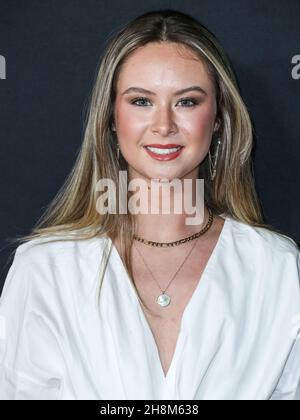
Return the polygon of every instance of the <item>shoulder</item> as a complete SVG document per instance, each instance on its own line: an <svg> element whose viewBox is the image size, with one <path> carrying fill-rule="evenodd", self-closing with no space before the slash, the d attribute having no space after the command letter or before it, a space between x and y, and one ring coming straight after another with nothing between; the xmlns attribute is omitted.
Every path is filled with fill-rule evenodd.
<svg viewBox="0 0 300 420"><path fill-rule="evenodd" d="M263 227L256 227L230 218L226 220L227 225L223 250L221 266L221 277L222 291L228 294L230 302L235 302L234 306L241 308L248 312L253 327L253 319L257 319L259 331L265 331L267 336L271 331L262 328L262 323L275 327L275 323L278 323L277 331L290 331L291 323L300 313L300 255L299 248L294 240L287 236Z"/></svg>
<svg viewBox="0 0 300 420"><path fill-rule="evenodd" d="M241 241L240 246L252 247L255 250L273 254L273 253L284 255L290 254L299 258L299 248L296 242L289 236L276 232L264 227L253 226L249 224L241 222L229 217L229 222L231 226L232 239L236 241Z"/></svg>
<svg viewBox="0 0 300 420"><path fill-rule="evenodd" d="M32 291L37 296L51 294L60 291L61 294L66 293L72 289L76 291L87 289L92 286L97 273L106 242L104 237L95 237L88 239L79 239L78 231L74 231L71 236L63 235L54 237L50 235L33 239L18 246L15 252L14 258L9 270L4 284L3 293L6 293L10 289L17 293L25 288Z"/></svg>
<svg viewBox="0 0 300 420"><path fill-rule="evenodd" d="M38 263L42 265L57 265L66 261L70 262L70 259L76 260L79 258L85 258L92 255L97 252L101 252L104 248L106 238L102 237L82 238L81 233L85 233L83 228L67 234L51 235L32 239L18 246L15 252L15 259L22 262L23 264Z"/></svg>
<svg viewBox="0 0 300 420"><path fill-rule="evenodd" d="M289 295L294 294L300 303L300 254L299 247L293 239L280 233L272 231L266 228L254 226L238 221L230 217L226 219L224 235L224 263L229 274L232 272L238 273L237 278L243 280L240 284L246 286L246 290L263 290L271 297L271 290L276 294L282 291L282 297L285 293Z"/></svg>

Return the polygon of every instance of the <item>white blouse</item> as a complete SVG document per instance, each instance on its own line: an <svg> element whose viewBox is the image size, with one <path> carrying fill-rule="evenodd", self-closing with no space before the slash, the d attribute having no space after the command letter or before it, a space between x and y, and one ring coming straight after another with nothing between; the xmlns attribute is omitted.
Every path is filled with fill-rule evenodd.
<svg viewBox="0 0 300 420"><path fill-rule="evenodd" d="M221 234L197 286L184 312L174 355L168 373L164 375L155 340L120 256L109 238L97 238L81 241L73 240L43 243L44 239L36 239L19 246L7 276L0 303L0 399L24 399L65 400L74 399L141 400L265 400L269 399L300 400L300 253L295 243L284 236L236 221L228 216L220 215L226 219ZM98 305L99 279L98 270L106 239L112 247Z"/></svg>

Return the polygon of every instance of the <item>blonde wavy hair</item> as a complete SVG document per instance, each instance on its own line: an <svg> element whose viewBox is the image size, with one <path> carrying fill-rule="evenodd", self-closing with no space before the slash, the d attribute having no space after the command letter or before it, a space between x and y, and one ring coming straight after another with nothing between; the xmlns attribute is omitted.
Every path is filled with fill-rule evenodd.
<svg viewBox="0 0 300 420"><path fill-rule="evenodd" d="M83 143L71 172L54 199L29 234L13 240L19 243L48 236L50 240L66 240L73 239L76 230L76 240L83 240L97 237L110 238L113 242L118 237L120 242L122 259L131 281L136 290L133 277L131 255L135 229L134 217L128 212L124 214L100 214L96 207L98 196L96 185L101 178L112 179L117 187L117 204L119 200L119 170L127 171L127 163L121 155L118 162L116 149L117 141L116 135L112 130L117 81L122 65L135 50L151 42L161 43L168 42L179 44L196 54L206 66L208 73L216 88L217 116L220 122L218 136L222 141L215 180L211 181L209 174L209 160L207 155L199 167L199 178L205 179L205 203L216 214L224 213L238 221L280 233L278 229L264 223L263 213L255 188L251 153L253 148L253 128L247 108L240 95L237 81L228 58L214 35L205 27L192 17L176 10L159 10L143 14L127 24L108 40L107 45L101 58L95 82L91 93L85 126ZM108 260L108 254L103 252L98 298ZM214 154L214 141L210 150ZM105 248L105 252L109 243L107 239Z"/></svg>

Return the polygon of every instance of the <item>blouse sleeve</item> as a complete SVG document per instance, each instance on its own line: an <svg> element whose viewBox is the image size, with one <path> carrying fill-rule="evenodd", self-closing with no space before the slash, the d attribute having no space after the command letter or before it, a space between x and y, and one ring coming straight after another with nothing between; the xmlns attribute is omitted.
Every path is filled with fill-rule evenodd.
<svg viewBox="0 0 300 420"><path fill-rule="evenodd" d="M300 333L298 336L295 340L295 342L290 353L283 373L281 377L277 387L270 400L300 400Z"/></svg>
<svg viewBox="0 0 300 420"><path fill-rule="evenodd" d="M19 255L17 250L12 264L8 272L0 301L0 400L53 400L60 399L63 384L60 366L61 355L57 337L50 323L36 304L38 294L37 281L41 284L43 279L40 272L34 272L34 263L26 260L25 256Z"/></svg>
<svg viewBox="0 0 300 420"><path fill-rule="evenodd" d="M281 376L276 388L270 400L300 400L300 253L298 253L295 259L294 270L289 272L291 276L295 275L294 282L296 288L291 291L295 300L297 299L297 312L294 312L291 321L291 327L292 345Z"/></svg>

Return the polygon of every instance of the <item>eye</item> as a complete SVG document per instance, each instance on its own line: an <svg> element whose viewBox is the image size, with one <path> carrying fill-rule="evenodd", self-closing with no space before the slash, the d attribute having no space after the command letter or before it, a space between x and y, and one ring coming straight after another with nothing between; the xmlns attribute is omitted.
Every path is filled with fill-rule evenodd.
<svg viewBox="0 0 300 420"><path fill-rule="evenodd" d="M199 104L199 101L197 99L191 98L186 98L182 99L178 102L189 102L190 104L185 107L192 107Z"/></svg>
<svg viewBox="0 0 300 420"><path fill-rule="evenodd" d="M144 100L144 102L148 100L147 98L141 97L142 98L137 98L132 101L131 100L131 104L135 104L136 106L137 102L143 102ZM137 105L140 106L144 106L142 105Z"/></svg>
<svg viewBox="0 0 300 420"><path fill-rule="evenodd" d="M185 107L191 107L195 106L199 104L199 100L198 100L195 98L184 98L180 100L179 103L181 102L185 103L189 102L189 105L182 105ZM142 104L137 104L143 102L145 102L144 103L148 101L149 102L148 98L142 97L138 98L135 98L135 99L131 101L131 105L132 104L139 106L145 106Z"/></svg>

